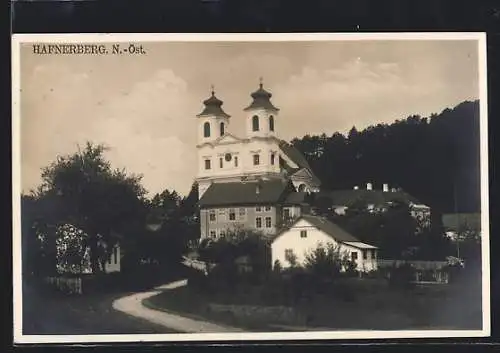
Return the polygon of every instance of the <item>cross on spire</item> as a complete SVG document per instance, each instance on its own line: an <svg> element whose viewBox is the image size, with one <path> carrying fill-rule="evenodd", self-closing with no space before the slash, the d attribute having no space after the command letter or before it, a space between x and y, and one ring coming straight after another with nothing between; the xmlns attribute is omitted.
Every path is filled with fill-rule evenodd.
<svg viewBox="0 0 500 353"><path fill-rule="evenodd" d="M213 83L211 86L211 93L213 97L215 93L214 89L215 90Z"/></svg>
<svg viewBox="0 0 500 353"><path fill-rule="evenodd" d="M262 76L260 77L259 78L259 85L261 89L263 86L263 80Z"/></svg>

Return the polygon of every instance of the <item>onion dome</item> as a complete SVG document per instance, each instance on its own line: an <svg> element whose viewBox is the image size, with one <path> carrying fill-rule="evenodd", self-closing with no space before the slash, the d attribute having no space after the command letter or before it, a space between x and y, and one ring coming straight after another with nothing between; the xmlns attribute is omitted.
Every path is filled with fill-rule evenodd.
<svg viewBox="0 0 500 353"><path fill-rule="evenodd" d="M280 110L271 103L270 99L272 96L272 94L264 89L263 88L262 78L259 85L259 89L251 94L251 96L253 99L252 103L248 107L244 109L245 111L257 109L264 109L274 111L276 112Z"/></svg>
<svg viewBox="0 0 500 353"><path fill-rule="evenodd" d="M197 115L198 117L205 116L209 116L224 117L229 118L230 116L222 109L223 101L219 100L215 95L214 89L212 85L211 97L202 102L205 106L204 110L199 114Z"/></svg>

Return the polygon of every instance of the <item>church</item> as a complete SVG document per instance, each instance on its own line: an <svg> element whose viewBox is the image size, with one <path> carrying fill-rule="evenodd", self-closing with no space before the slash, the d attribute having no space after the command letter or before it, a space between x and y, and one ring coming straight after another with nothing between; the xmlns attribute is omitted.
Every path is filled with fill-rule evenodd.
<svg viewBox="0 0 500 353"><path fill-rule="evenodd" d="M198 165L198 174L196 179L199 189L199 197L201 232L201 239L208 237L214 239L225 236L228 232L240 228L256 230L269 235L276 234L282 224L288 220L298 218L307 207L307 195L319 191L320 183L302 154L287 142L279 138L279 126L285 123L279 115L279 109L271 101L272 94L264 89L261 79L258 89L250 95L251 100L238 117L232 117L223 110L223 102L216 97L213 89L209 98L204 101L204 108L198 116L198 141L197 145ZM245 136L235 136L231 131L231 119L245 119Z"/></svg>

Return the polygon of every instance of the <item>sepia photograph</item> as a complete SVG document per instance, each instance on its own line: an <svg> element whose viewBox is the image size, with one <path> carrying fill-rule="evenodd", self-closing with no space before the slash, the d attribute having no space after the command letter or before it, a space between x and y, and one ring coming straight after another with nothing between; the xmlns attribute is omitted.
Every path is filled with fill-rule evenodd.
<svg viewBox="0 0 500 353"><path fill-rule="evenodd" d="M486 38L485 33L269 34L132 34L13 35L12 64L14 343L50 343L301 340L337 339L483 337L490 335L488 162L486 68Z"/></svg>

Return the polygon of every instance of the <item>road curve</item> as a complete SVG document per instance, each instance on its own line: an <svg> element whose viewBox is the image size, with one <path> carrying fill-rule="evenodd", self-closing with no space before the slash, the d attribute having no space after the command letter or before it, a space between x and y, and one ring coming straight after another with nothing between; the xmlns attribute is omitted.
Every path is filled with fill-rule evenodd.
<svg viewBox="0 0 500 353"><path fill-rule="evenodd" d="M203 321L196 320L165 312L151 309L146 307L142 304L143 300L156 295L166 290L170 290L187 285L187 280L179 280L181 281L172 282L168 284L157 287L152 291L137 293L120 298L114 301L112 305L114 309L139 318L145 319L155 324L161 325L179 332L194 333L210 333L233 332L244 332L243 330L236 328L219 325Z"/></svg>

